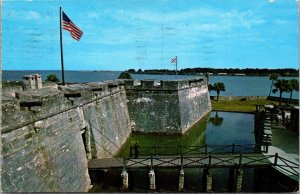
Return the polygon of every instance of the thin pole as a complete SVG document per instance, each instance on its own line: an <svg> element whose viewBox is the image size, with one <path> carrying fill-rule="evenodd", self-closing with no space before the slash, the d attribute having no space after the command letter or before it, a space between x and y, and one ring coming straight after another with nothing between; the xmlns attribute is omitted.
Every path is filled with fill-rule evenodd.
<svg viewBox="0 0 300 194"><path fill-rule="evenodd" d="M177 55L176 58L176 74L175 79L177 79Z"/></svg>
<svg viewBox="0 0 300 194"><path fill-rule="evenodd" d="M61 60L62 76L62 85L65 85L64 72L64 67L63 56L63 52L62 37L62 9L60 6L60 44L61 56Z"/></svg>

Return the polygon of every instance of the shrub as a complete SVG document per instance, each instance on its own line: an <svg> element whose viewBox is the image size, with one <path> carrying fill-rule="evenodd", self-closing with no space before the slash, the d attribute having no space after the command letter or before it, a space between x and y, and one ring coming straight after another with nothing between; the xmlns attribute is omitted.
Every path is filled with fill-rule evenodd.
<svg viewBox="0 0 300 194"><path fill-rule="evenodd" d="M118 79L132 79L132 78L129 72L123 72L119 75Z"/></svg>
<svg viewBox="0 0 300 194"><path fill-rule="evenodd" d="M55 74L49 74L46 79L46 81L53 82L59 82L59 80Z"/></svg>

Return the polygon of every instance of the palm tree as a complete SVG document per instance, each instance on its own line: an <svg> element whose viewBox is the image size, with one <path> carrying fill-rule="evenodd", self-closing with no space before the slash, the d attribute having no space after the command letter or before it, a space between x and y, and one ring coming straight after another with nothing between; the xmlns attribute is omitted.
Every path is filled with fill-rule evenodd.
<svg viewBox="0 0 300 194"><path fill-rule="evenodd" d="M273 80L272 81L270 89L269 96L271 95L272 88L274 81L276 81L278 78L278 74L273 73L269 75L269 80Z"/></svg>
<svg viewBox="0 0 300 194"><path fill-rule="evenodd" d="M299 91L299 81L295 79L290 79L292 80L289 80L291 86L290 91L290 95L289 102L291 102L291 101L293 90L298 91Z"/></svg>
<svg viewBox="0 0 300 194"><path fill-rule="evenodd" d="M208 90L209 92L214 90L213 87L214 86L210 83L208 83L207 86L208 86Z"/></svg>
<svg viewBox="0 0 300 194"><path fill-rule="evenodd" d="M273 93L277 93L275 92L279 91L279 105L281 105L282 97L282 93L285 92L289 92L291 89L291 84L288 80L280 79L275 82L277 83L274 83L275 89L273 89Z"/></svg>
<svg viewBox="0 0 300 194"><path fill-rule="evenodd" d="M223 82L216 82L215 84L214 82L213 89L213 90L217 92L217 102L219 97L220 91L225 91L225 86Z"/></svg>

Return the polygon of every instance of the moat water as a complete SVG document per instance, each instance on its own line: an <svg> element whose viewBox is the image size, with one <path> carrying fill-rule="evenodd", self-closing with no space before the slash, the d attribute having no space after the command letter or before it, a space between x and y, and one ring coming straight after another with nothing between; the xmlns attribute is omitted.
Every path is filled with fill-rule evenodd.
<svg viewBox="0 0 300 194"><path fill-rule="evenodd" d="M189 130L183 135L158 135L132 134L117 156L120 157L125 156L129 156L129 147L138 141L138 144L142 147L147 147L156 146L160 147L167 146L199 146L207 144L212 145L228 145L233 143L242 145L249 144L255 144L254 131L254 114L249 114L226 112L211 112ZM100 171L93 175L93 183L94 187L91 192L120 192L120 178L121 170L109 170L108 172ZM176 192L178 185L178 170L174 169L160 169L156 171L156 176L157 192ZM148 192L149 184L149 180L148 176L149 170L129 170L129 192ZM203 169L197 168L190 169L185 169L185 192L202 192L202 177ZM213 179L213 183L212 187L214 192L229 192L229 169L212 169ZM254 184L254 169L244 169L244 175L243 192L252 192L256 191Z"/></svg>
<svg viewBox="0 0 300 194"><path fill-rule="evenodd" d="M180 146L199 146L207 144L210 145L227 145L235 143L240 145L255 144L254 129L254 114L226 112L213 112L207 115L202 119L183 135L174 135L132 134L128 140L117 155L118 157L129 156L129 149L136 141L142 147L150 147L155 146L160 147L167 146L171 147ZM250 168L243 168L242 192L293 192L292 188L296 187L298 184L272 168L260 168L256 169ZM93 188L89 192L124 192L120 190L121 182L121 170L115 170L97 171L90 172ZM155 169L155 172L157 192L177 192L178 186L178 169ZM148 169L140 169L136 170L128 170L129 178L129 188L126 192L150 192L149 185ZM213 192L232 192L231 188L232 184L230 180L230 168L210 169L213 179L212 188ZM203 192L202 181L203 169L199 168L184 169L185 177L184 184L185 192Z"/></svg>

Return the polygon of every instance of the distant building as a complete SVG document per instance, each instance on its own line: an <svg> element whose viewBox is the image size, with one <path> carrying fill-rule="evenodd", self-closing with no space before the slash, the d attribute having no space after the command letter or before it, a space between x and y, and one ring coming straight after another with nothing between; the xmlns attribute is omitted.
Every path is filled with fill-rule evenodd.
<svg viewBox="0 0 300 194"><path fill-rule="evenodd" d="M245 76L247 74L239 73L234 74L237 76Z"/></svg>
<svg viewBox="0 0 300 194"><path fill-rule="evenodd" d="M216 75L227 75L227 73L219 73Z"/></svg>

